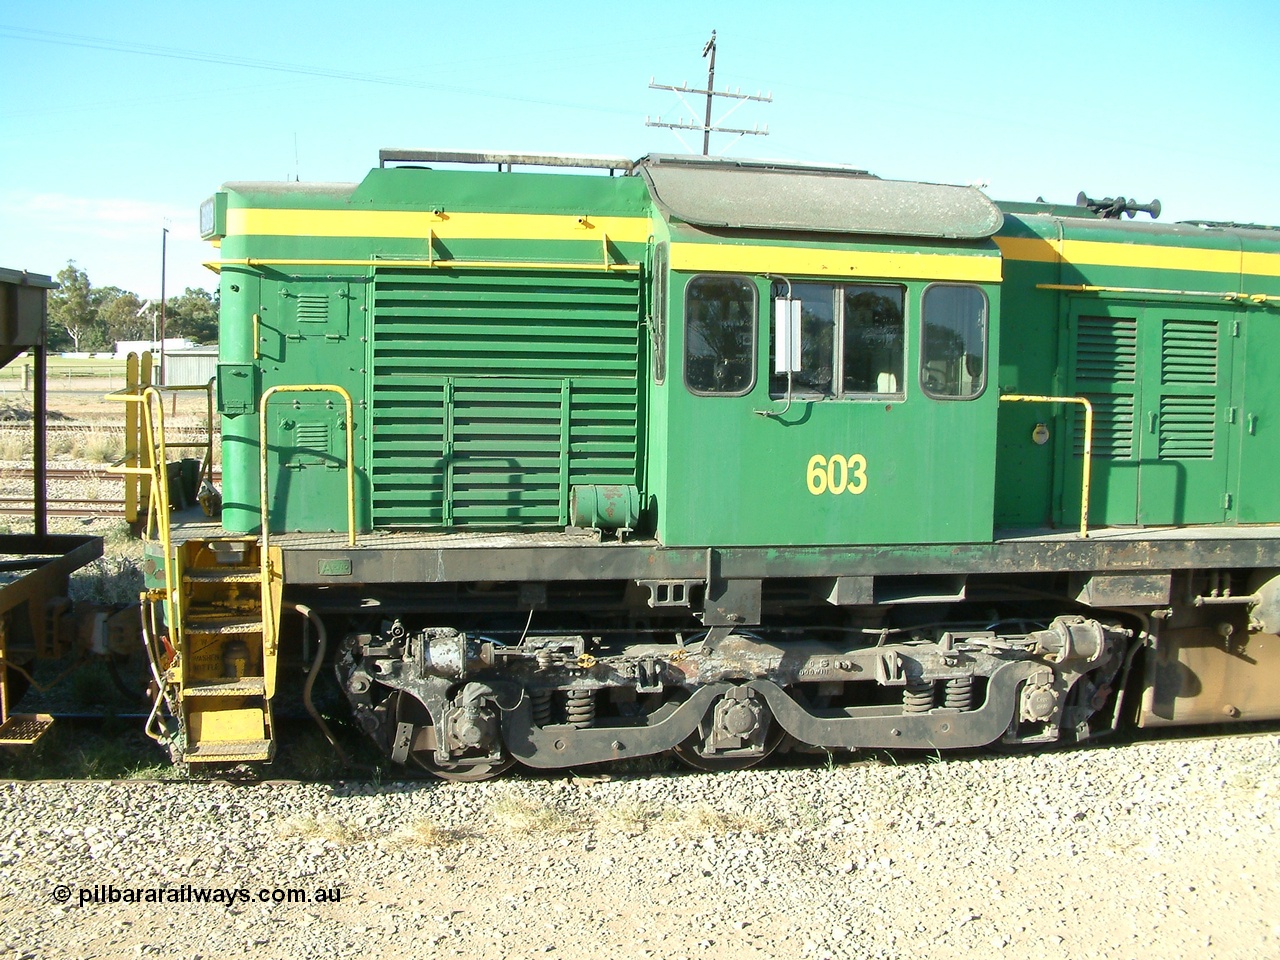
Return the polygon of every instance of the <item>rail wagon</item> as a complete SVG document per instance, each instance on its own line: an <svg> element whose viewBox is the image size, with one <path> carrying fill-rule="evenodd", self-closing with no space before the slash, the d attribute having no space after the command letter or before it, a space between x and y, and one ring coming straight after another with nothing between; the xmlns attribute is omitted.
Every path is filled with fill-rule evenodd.
<svg viewBox="0 0 1280 960"><path fill-rule="evenodd" d="M1280 453L1280 234L1266 226L1140 221L1123 197L1066 205L994 202L976 188L881 179L854 168L663 156L616 158L388 150L360 184L227 183L200 211L221 283L220 354L214 396L223 461L220 520L172 513L158 393L143 371L126 395L138 438L131 472L150 526L147 646L157 682L149 732L183 762L219 765L270 760L279 658L305 620L312 682L332 668L358 725L390 760L460 780L495 776L510 766L561 767L668 752L705 769L748 767L777 750L940 749L1091 738L1131 721L1143 726L1280 717L1280 493L1269 472Z"/></svg>

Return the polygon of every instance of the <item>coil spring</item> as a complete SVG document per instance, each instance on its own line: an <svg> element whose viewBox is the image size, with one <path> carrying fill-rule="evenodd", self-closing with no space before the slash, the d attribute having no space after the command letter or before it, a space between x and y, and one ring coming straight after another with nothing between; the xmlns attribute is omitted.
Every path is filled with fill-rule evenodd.
<svg viewBox="0 0 1280 960"><path fill-rule="evenodd" d="M550 723L552 716L553 696L551 691L542 691L531 694L532 712L532 720L535 726L545 726Z"/></svg>
<svg viewBox="0 0 1280 960"><path fill-rule="evenodd" d="M591 727L595 723L596 709L594 690L566 690L565 699L566 722L571 726L579 728Z"/></svg>
<svg viewBox="0 0 1280 960"><path fill-rule="evenodd" d="M944 705L949 708L954 708L962 710L973 710L975 689L972 677L962 677L947 680L944 689Z"/></svg>
<svg viewBox="0 0 1280 960"><path fill-rule="evenodd" d="M925 680L909 680L904 688L903 701L903 707L904 713L912 714L926 712L933 707L934 695L934 682Z"/></svg>

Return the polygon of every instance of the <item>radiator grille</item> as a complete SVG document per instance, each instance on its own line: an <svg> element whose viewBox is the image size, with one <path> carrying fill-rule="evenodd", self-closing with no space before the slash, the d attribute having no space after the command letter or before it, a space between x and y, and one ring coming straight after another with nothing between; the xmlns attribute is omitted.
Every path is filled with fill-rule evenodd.
<svg viewBox="0 0 1280 960"><path fill-rule="evenodd" d="M637 484L639 286L635 274L541 273L454 270L380 274L375 281L373 333L373 505L375 526L561 525L567 522L568 487L584 483Z"/></svg>

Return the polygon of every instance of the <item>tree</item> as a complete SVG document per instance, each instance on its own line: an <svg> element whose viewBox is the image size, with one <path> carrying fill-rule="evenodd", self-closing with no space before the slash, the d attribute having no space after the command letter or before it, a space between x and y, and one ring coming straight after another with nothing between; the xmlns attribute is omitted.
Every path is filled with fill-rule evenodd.
<svg viewBox="0 0 1280 960"><path fill-rule="evenodd" d="M218 297L201 288L187 287L182 295L169 298L167 305L166 337L184 336L198 343L213 343L217 341L219 304Z"/></svg>
<svg viewBox="0 0 1280 960"><path fill-rule="evenodd" d="M72 259L56 276L61 288L50 292L48 299L48 310L50 323L49 346L52 350L62 349L69 345L76 352L102 349L107 345L105 331L99 319L92 286L86 272L77 267Z"/></svg>
<svg viewBox="0 0 1280 960"><path fill-rule="evenodd" d="M98 308L98 316L106 332L108 339L112 341L129 340L151 340L153 333L153 311L149 306L144 313L144 305L138 296L131 292L109 287L93 291L100 301Z"/></svg>

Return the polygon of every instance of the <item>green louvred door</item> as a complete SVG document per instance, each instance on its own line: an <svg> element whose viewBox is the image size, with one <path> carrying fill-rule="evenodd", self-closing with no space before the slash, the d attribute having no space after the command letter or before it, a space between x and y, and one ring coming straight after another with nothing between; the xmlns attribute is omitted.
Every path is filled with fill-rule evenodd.
<svg viewBox="0 0 1280 960"><path fill-rule="evenodd" d="M1218 523L1232 516L1233 505L1227 493L1232 441L1233 311L1220 307L1079 301L1072 304L1073 392L1092 401L1095 412L1090 519L1093 524L1143 524L1148 525ZM1061 480L1064 523L1079 513L1080 460L1084 439L1083 416L1074 415L1073 457Z"/></svg>
<svg viewBox="0 0 1280 960"><path fill-rule="evenodd" d="M564 526L568 519L569 490L577 484L637 484L638 467L639 282L636 273L520 270L448 269L379 272L374 291L372 394L375 398L372 445L373 520L376 527Z"/></svg>

